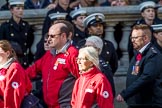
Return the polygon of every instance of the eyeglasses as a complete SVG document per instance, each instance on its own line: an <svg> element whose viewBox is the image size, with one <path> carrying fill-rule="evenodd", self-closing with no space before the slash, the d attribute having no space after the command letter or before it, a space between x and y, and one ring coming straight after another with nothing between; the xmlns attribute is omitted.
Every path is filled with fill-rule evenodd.
<svg viewBox="0 0 162 108"><path fill-rule="evenodd" d="M61 33L57 34L51 35L48 35L48 37L53 38L58 37L56 36L63 34Z"/></svg>
<svg viewBox="0 0 162 108"><path fill-rule="evenodd" d="M130 37L131 40L135 40L139 38L140 37L144 37L144 35L142 36L131 37L133 36Z"/></svg>
<svg viewBox="0 0 162 108"><path fill-rule="evenodd" d="M77 61L87 61L89 59L85 58L76 58Z"/></svg>

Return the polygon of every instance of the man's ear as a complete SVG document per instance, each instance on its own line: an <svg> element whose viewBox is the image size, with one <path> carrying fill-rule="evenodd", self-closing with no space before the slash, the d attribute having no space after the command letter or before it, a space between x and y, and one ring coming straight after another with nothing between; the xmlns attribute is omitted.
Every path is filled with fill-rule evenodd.
<svg viewBox="0 0 162 108"><path fill-rule="evenodd" d="M92 34L91 29L90 27L86 28L88 29L88 34Z"/></svg>
<svg viewBox="0 0 162 108"><path fill-rule="evenodd" d="M153 35L157 40L157 36L158 34L157 33L153 33Z"/></svg>
<svg viewBox="0 0 162 108"><path fill-rule="evenodd" d="M73 33L71 32L70 31L68 39L71 40L73 39Z"/></svg>
<svg viewBox="0 0 162 108"><path fill-rule="evenodd" d="M75 21L73 18L72 23L76 25L76 19Z"/></svg>
<svg viewBox="0 0 162 108"><path fill-rule="evenodd" d="M10 57L11 53L10 51L5 52L7 53L8 59Z"/></svg>
<svg viewBox="0 0 162 108"><path fill-rule="evenodd" d="M142 12L141 11L141 16L144 17L144 13Z"/></svg>

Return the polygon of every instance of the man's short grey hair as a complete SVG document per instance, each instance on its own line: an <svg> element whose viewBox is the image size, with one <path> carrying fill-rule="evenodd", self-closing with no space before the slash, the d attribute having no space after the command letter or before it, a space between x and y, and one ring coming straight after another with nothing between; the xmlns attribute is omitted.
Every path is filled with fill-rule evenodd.
<svg viewBox="0 0 162 108"><path fill-rule="evenodd" d="M95 47L99 49L99 55L102 51L103 46L103 42L101 38L97 36L91 36L87 38L86 41L87 42L93 43L94 47Z"/></svg>

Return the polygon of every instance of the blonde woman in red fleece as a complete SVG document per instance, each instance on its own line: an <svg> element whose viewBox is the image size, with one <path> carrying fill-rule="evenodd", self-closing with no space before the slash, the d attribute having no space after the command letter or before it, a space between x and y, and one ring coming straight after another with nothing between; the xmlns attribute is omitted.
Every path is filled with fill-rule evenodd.
<svg viewBox="0 0 162 108"><path fill-rule="evenodd" d="M79 54L77 60L78 65L80 72L79 71L80 76L76 81L74 87L72 95L72 100L71 102L72 108L110 108L114 108L113 100L113 96L112 89L110 83L107 79L106 77L101 71L99 67L99 62L98 53L94 47L84 47L86 48L82 48L79 50Z"/></svg>

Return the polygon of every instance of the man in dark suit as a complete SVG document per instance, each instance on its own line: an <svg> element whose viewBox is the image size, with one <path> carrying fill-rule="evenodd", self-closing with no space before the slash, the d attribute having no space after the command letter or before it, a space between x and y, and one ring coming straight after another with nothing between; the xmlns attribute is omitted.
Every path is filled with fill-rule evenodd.
<svg viewBox="0 0 162 108"><path fill-rule="evenodd" d="M138 53L135 54L130 63L127 75L126 85L126 89L125 89L116 97L117 101L122 102L125 100L127 102L128 106L128 108L162 108L162 96L161 92L162 90L161 83L162 85L162 66L161 68L162 60L162 56L160 52L152 45L151 40L152 34L149 26L145 24L141 24L139 25L135 25L133 28L132 33L130 38L133 45L133 47Z"/></svg>
<svg viewBox="0 0 162 108"><path fill-rule="evenodd" d="M154 3L156 2L150 1L144 1L146 2L142 2L139 6L139 8L141 15L141 19L137 20L133 25L140 24L146 24L150 26L154 24L161 24L162 22L162 20L160 19L159 19L157 11L158 11L158 6ZM132 46L131 40L129 40L128 45L129 60L131 60L134 55L133 48L133 44ZM153 37L151 41L154 42L155 42L155 38Z"/></svg>

